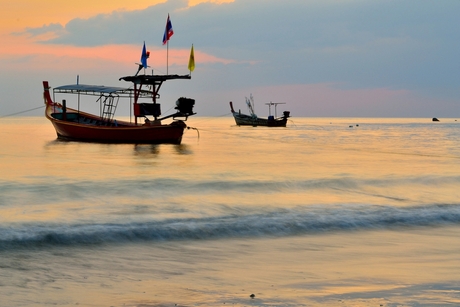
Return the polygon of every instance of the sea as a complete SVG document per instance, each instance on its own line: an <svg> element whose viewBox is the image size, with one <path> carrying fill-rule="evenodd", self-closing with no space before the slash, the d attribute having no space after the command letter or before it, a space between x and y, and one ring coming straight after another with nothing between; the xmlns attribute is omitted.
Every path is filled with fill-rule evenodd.
<svg viewBox="0 0 460 307"><path fill-rule="evenodd" d="M286 128L238 127L230 115L218 117L190 117L181 145L107 144L58 141L53 127L44 117L13 116L0 118L0 306L180 307L203 306L418 306L460 306L460 123L454 118L441 118L438 123L429 118L291 118Z"/></svg>

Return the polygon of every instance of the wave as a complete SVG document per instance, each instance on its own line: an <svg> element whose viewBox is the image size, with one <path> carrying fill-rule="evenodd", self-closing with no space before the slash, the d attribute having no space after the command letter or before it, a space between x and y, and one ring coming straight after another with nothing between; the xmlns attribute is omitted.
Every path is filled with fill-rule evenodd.
<svg viewBox="0 0 460 307"><path fill-rule="evenodd" d="M136 179L125 179L101 181L87 179L78 181L51 177L49 178L38 177L36 183L32 177L29 182L0 182L0 206L15 206L23 204L26 199L33 199L34 204L47 204L64 201L68 199L92 199L96 197L112 197L115 190L118 195L151 195L176 196L179 191L181 195L190 195L208 193L229 193L233 192L249 194L284 192L327 190L337 190L365 194L367 188L381 187L385 188L409 186L451 186L460 184L460 176L432 176L367 179L344 176L342 177L319 178L306 180L218 180L214 179L206 180L187 180L174 178ZM391 196L373 195L391 199ZM398 197L393 200L403 200Z"/></svg>
<svg viewBox="0 0 460 307"><path fill-rule="evenodd" d="M290 236L324 233L373 230L380 229L402 229L410 227L424 227L458 225L460 221L460 203L449 205L433 205L397 208L389 206L344 205L331 207L319 206L313 207L309 206L292 209L279 208L271 211L258 214L240 215L230 215L215 217L199 218L154 220L148 221L123 223L47 224L26 224L0 228L1 237L0 242L0 250L29 247L66 246L93 244L104 244L149 241L208 240L238 238L256 238Z"/></svg>

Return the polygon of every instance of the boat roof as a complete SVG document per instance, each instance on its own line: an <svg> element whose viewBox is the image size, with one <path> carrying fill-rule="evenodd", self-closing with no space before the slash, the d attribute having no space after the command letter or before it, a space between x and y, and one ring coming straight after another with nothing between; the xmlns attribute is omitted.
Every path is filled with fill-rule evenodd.
<svg viewBox="0 0 460 307"><path fill-rule="evenodd" d="M157 84L163 82L167 80L180 79L191 79L191 75L180 75L174 74L176 75L142 75L128 76L122 77L118 80L122 80L135 83L136 84L152 84L150 85Z"/></svg>
<svg viewBox="0 0 460 307"><path fill-rule="evenodd" d="M94 95L109 94L120 95L132 93L133 89L131 88L108 86L98 85L72 84L70 85L65 85L56 87L52 90L56 93L73 93L89 95ZM118 80L123 80L125 81L132 82L135 84L158 85L167 80L180 79L191 79L191 75L139 75L122 77ZM141 94L148 94L149 92L144 90L140 90Z"/></svg>
<svg viewBox="0 0 460 307"><path fill-rule="evenodd" d="M92 94L96 95L101 93L108 94L121 94L126 93L131 91L131 89L127 88L107 86L97 85L72 84L74 85L67 85L59 86L54 88L54 92L61 93L79 93L91 95Z"/></svg>

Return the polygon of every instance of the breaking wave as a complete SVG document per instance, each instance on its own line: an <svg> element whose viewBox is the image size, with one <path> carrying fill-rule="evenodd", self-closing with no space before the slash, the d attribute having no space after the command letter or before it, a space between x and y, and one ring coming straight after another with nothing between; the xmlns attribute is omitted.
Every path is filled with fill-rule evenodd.
<svg viewBox="0 0 460 307"><path fill-rule="evenodd" d="M106 244L147 241L208 240L234 238L254 238L308 235L323 233L372 230L381 229L399 229L413 227L433 227L457 225L460 223L460 203L449 205L432 205L398 208L386 206L345 205L329 207L319 206L313 207L309 206L290 209L276 209L267 213L243 215L239 214L204 218L170 219L123 223L54 224L46 223L39 223L4 226L0 228L2 235L0 242L0 250L35 247L84 245L89 244Z"/></svg>

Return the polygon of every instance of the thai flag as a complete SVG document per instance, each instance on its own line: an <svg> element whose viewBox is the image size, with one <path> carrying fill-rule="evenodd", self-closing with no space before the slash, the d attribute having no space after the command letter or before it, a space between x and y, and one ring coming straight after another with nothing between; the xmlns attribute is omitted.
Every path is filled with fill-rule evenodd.
<svg viewBox="0 0 460 307"><path fill-rule="evenodd" d="M163 39L163 45L164 45L168 42L170 38L174 33L172 26L172 24L170 20L169 13L168 16L167 20L164 34Z"/></svg>

